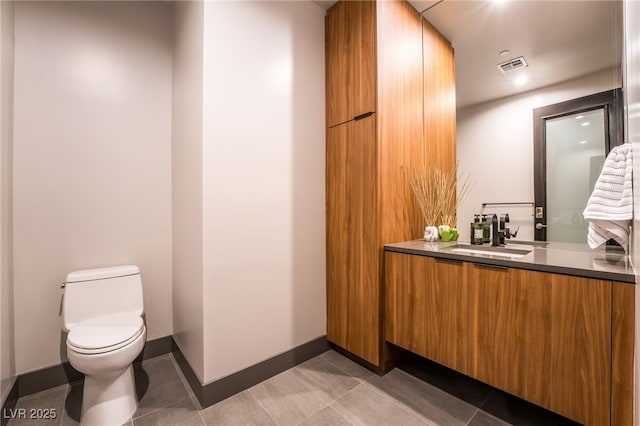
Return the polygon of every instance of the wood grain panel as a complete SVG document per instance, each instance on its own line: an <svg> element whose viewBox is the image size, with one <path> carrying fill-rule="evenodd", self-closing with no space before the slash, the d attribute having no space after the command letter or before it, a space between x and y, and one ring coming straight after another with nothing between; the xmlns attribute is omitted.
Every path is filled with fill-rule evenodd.
<svg viewBox="0 0 640 426"><path fill-rule="evenodd" d="M423 161L423 120L422 21L418 12L404 0L386 1L340 1L328 10L325 23L326 63L327 153L327 339L379 368L386 363L380 358L383 346L382 329L382 304L383 244L421 237L425 225L421 219L417 204L400 167L421 165ZM375 110L374 118L351 122L352 117Z"/></svg>
<svg viewBox="0 0 640 426"><path fill-rule="evenodd" d="M469 362L469 374L482 381L543 406L549 406L549 395L544 386L550 367L550 351L544 333L550 329L550 317L545 311L551 303L551 289L547 281L533 283L525 279L521 270L493 268L469 265L469 307L470 313Z"/></svg>
<svg viewBox="0 0 640 426"><path fill-rule="evenodd" d="M467 371L467 305L468 297L465 268L464 263L440 260L428 257L385 252L385 339L394 344L463 373Z"/></svg>
<svg viewBox="0 0 640 426"><path fill-rule="evenodd" d="M379 1L377 5L378 27L378 121L379 167L380 173L378 177L381 194L381 213L382 243L389 243L403 241L422 237L424 230L424 224L409 185L401 170L401 166L410 167L420 165L423 159L422 128L423 103L421 18L418 12L405 1Z"/></svg>
<svg viewBox="0 0 640 426"><path fill-rule="evenodd" d="M371 111L375 111L376 95L376 38L375 30L376 14L375 3L368 1L348 1L337 3L328 10L325 20L326 108L327 123L328 127L345 122L360 114Z"/></svg>
<svg viewBox="0 0 640 426"><path fill-rule="evenodd" d="M612 339L612 382L611 425L628 426L633 425L633 401L634 385L633 381L634 361L635 306L635 285L614 282L613 286Z"/></svg>
<svg viewBox="0 0 640 426"><path fill-rule="evenodd" d="M325 65L326 123L328 127L347 121L351 119L347 101L348 92L347 77L349 63L348 50L349 52L348 33L345 29L348 9L346 2L338 2L328 10L325 19Z"/></svg>
<svg viewBox="0 0 640 426"><path fill-rule="evenodd" d="M380 247L377 210L376 161L375 130L376 124L375 116L347 123L327 130L326 172L327 180L326 192L327 232L327 339L369 362L378 366L381 337L380 323Z"/></svg>
<svg viewBox="0 0 640 426"><path fill-rule="evenodd" d="M551 403L547 408L587 425L607 425L610 421L611 369L611 313L612 291L611 282L553 274L545 274L529 271L526 275L531 282L535 282L540 276L551 277L552 301L550 308L551 322L550 336L551 354L550 387Z"/></svg>
<svg viewBox="0 0 640 426"><path fill-rule="evenodd" d="M428 21L423 19L424 91L425 96L424 109L424 131L426 146L426 154L427 164L445 171L449 170L456 165L456 104L455 81L455 66L454 51L450 42L435 29Z"/></svg>
<svg viewBox="0 0 640 426"><path fill-rule="evenodd" d="M472 376L584 424L595 425L609 424L611 379L611 282L530 271L490 269L473 265L469 269L470 308L469 372Z"/></svg>

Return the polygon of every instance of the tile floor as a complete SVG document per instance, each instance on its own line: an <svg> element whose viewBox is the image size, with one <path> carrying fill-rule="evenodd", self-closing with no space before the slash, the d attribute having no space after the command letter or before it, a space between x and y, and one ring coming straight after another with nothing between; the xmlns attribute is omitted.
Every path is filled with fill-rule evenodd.
<svg viewBox="0 0 640 426"><path fill-rule="evenodd" d="M556 415L505 394L488 386L417 357L381 377L369 371L334 351L330 350L247 390L205 409L200 409L197 401L186 384L172 355L168 354L144 361L135 368L140 404L129 425L276 425L280 426L297 425L460 425L487 426L512 424L519 425L569 425L573 423ZM59 415L49 421L39 420L10 419L8 425L78 425L83 384L77 382L18 399L15 409L54 409Z"/></svg>

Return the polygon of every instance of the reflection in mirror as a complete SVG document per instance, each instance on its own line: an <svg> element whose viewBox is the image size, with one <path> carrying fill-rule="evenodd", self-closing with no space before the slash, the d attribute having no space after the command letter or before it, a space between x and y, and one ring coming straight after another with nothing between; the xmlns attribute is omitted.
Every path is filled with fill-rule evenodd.
<svg viewBox="0 0 640 426"><path fill-rule="evenodd" d="M560 185L547 185L547 197L546 214L548 218L546 240L551 241L586 243L587 223L583 218L582 213L592 191L605 159L605 120L604 107L597 110L546 120L546 181L560 183Z"/></svg>
<svg viewBox="0 0 640 426"><path fill-rule="evenodd" d="M463 238L468 240L469 224L475 213L509 213L512 224L521 226L517 239L534 240L534 221L532 204L505 205L481 207L483 203L532 203L534 199L534 163L532 110L536 108L621 87L622 1L473 1L443 0L424 12L424 17L452 43L455 50L457 117L457 155L460 170L471 174L476 186L458 209L458 227ZM509 63L521 57L525 60L518 63ZM497 65L506 63L503 69Z"/></svg>
<svg viewBox="0 0 640 426"><path fill-rule="evenodd" d="M603 165L605 157L614 146L623 143L623 128L621 95L618 89L603 92L538 108L533 109L534 141L534 188L536 212L535 223L535 239L559 242L586 243L588 225L582 213L592 192Z"/></svg>

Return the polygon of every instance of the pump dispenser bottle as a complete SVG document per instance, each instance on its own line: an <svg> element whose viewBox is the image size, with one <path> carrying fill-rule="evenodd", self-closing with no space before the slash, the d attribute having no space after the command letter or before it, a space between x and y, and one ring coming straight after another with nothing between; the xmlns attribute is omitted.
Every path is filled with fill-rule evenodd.
<svg viewBox="0 0 640 426"><path fill-rule="evenodd" d="M490 224L487 219L487 215L485 214L486 215L482 215L482 222L481 224L483 232L483 237L482 242L485 243L490 243L491 241L490 228Z"/></svg>
<svg viewBox="0 0 640 426"><path fill-rule="evenodd" d="M471 225L471 235L470 239L472 244L482 245L483 241L483 230L482 225L480 222L480 215L476 214L474 217L474 221Z"/></svg>

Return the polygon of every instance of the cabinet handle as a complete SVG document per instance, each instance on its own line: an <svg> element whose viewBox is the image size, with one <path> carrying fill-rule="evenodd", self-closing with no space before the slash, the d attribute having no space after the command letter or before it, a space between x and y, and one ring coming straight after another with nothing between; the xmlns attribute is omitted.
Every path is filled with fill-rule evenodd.
<svg viewBox="0 0 640 426"><path fill-rule="evenodd" d="M508 270L509 268L505 266L489 264L472 262L474 263L472 264L478 267L488 268L504 270Z"/></svg>
<svg viewBox="0 0 640 426"><path fill-rule="evenodd" d="M463 261L458 259L453 259L436 257L434 259L438 262L447 263L463 264Z"/></svg>
<svg viewBox="0 0 640 426"><path fill-rule="evenodd" d="M373 113L374 112L370 112L372 111L368 112L358 115L353 118L354 121L360 120L368 117L374 114Z"/></svg>

